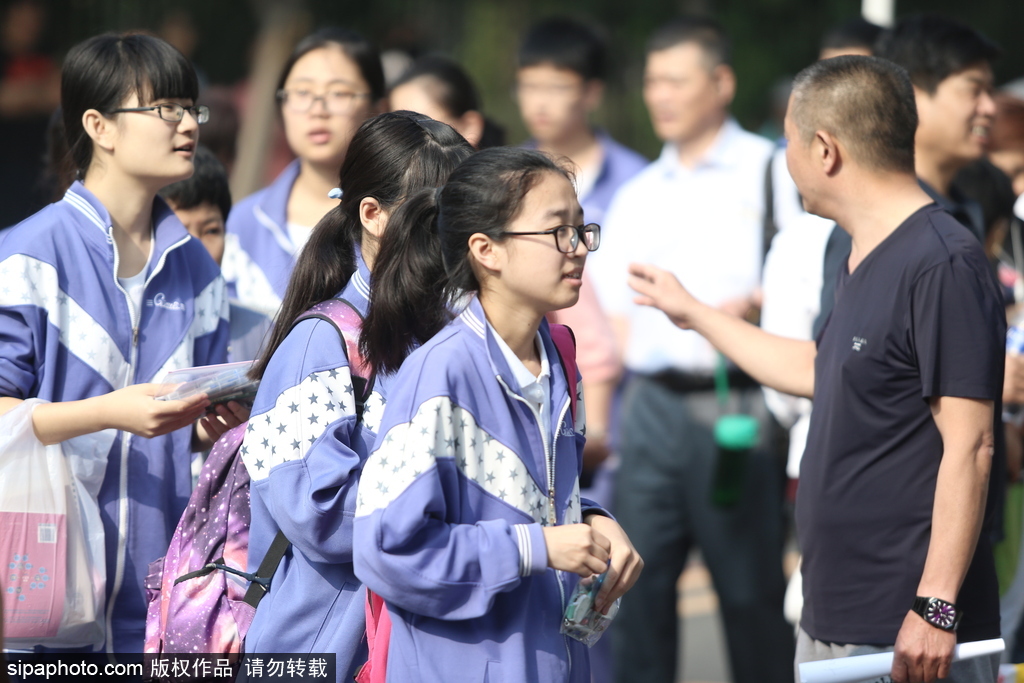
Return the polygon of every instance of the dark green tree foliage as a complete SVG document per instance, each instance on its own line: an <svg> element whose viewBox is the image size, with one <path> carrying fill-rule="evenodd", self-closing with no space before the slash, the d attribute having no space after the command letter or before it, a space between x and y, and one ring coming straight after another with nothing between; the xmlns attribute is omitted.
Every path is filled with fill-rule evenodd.
<svg viewBox="0 0 1024 683"><path fill-rule="evenodd" d="M745 127L759 131L770 117L769 91L780 78L794 74L815 58L823 31L859 13L860 0L628 0L428 0L372 0L368 2L339 2L335 0L305 0L313 25L346 24L377 40L383 49L398 48L419 52L440 51L461 61L478 83L487 113L508 128L510 143L526 137L511 97L515 53L521 31L532 22L547 15L564 14L591 20L605 27L612 44L614 67L604 107L597 119L618 137L653 158L660 148L650 129L641 94L644 43L654 27L679 12L712 14L724 24L735 42L735 64L739 85L733 112ZM59 56L78 40L103 31L136 28L156 31L170 10L183 10L190 14L199 33L193 58L213 83L234 83L245 77L250 59L250 47L265 7L276 0L188 0L160 3L131 0L50 0L48 43ZM966 4L957 0L896 0L898 16L921 11L943 12L975 26L1002 45L1007 54L995 70L998 84L1024 75L1024 53L1019 36L1024 25L1024 2L985 0Z"/></svg>

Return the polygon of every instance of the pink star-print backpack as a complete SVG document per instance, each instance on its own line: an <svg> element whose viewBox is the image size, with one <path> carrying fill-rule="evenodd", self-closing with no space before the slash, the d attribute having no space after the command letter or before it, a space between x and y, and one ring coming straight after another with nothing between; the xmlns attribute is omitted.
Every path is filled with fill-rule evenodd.
<svg viewBox="0 0 1024 683"><path fill-rule="evenodd" d="M227 432L216 442L203 466L199 481L176 528L166 555L150 564L145 583L148 602L144 653L204 653L237 654L243 651L243 642L260 600L270 588L271 580L290 543L280 531L255 573L247 572L250 522L249 476L240 454L247 422ZM326 319L336 327L344 342L354 386L357 419L361 419L363 404L372 387L373 375L359 351L358 342L362 318L352 304L341 299L331 299L315 306L297 318L295 323L312 318Z"/></svg>

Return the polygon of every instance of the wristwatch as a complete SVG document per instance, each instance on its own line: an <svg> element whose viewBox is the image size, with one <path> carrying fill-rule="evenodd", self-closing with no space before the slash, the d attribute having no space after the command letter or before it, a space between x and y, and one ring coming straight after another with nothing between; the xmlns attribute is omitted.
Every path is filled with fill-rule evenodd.
<svg viewBox="0 0 1024 683"><path fill-rule="evenodd" d="M955 631L963 615L962 611L953 604L938 598L917 596L911 609L934 627L951 632Z"/></svg>

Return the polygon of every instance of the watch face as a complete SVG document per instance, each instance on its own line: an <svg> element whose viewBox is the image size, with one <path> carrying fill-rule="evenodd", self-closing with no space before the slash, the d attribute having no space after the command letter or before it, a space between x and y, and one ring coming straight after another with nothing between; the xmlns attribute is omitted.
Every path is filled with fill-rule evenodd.
<svg viewBox="0 0 1024 683"><path fill-rule="evenodd" d="M954 606L944 602L936 600L931 600L926 609L926 617L928 621L941 628L948 629L954 625L956 615Z"/></svg>

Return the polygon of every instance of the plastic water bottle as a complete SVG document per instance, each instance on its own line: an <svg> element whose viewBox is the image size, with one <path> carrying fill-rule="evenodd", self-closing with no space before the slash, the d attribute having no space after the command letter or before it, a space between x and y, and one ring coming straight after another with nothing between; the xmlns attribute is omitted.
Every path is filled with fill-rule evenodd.
<svg viewBox="0 0 1024 683"><path fill-rule="evenodd" d="M735 506L740 500L746 478L747 464L750 452L757 443L759 423L755 417L741 414L733 414L720 417L714 425L714 436L717 448L717 456L712 491L712 501L716 506L726 508Z"/></svg>

